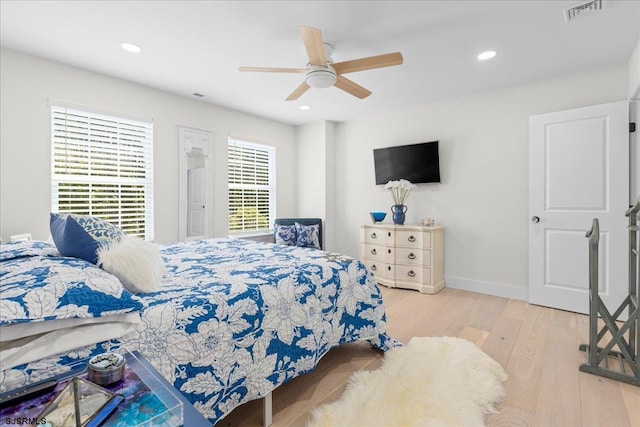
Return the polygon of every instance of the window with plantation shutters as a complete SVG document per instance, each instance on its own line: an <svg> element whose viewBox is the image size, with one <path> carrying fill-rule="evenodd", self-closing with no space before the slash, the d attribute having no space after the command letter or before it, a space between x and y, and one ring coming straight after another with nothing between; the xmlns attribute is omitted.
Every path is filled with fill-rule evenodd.
<svg viewBox="0 0 640 427"><path fill-rule="evenodd" d="M52 212L95 216L119 226L128 234L153 241L153 195L152 140L153 126L152 122L135 120L64 107L52 106L51 120L52 140Z"/></svg>
<svg viewBox="0 0 640 427"><path fill-rule="evenodd" d="M239 140L230 136L228 144L228 181L229 203L229 234L237 233L269 230L275 215L275 147Z"/></svg>

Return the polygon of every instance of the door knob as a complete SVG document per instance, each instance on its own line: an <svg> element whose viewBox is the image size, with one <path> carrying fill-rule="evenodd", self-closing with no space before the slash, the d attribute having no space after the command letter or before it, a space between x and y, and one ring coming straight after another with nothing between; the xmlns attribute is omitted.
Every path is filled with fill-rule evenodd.
<svg viewBox="0 0 640 427"><path fill-rule="evenodd" d="M531 219L532 222L534 223L538 223L540 222L540 218L537 216L533 216Z"/></svg>

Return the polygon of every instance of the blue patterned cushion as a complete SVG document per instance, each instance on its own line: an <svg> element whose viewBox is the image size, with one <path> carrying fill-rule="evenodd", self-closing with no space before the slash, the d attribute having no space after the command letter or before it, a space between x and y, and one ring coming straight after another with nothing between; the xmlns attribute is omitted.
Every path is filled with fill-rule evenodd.
<svg viewBox="0 0 640 427"><path fill-rule="evenodd" d="M51 213L50 220L50 229L52 237L57 248L62 256L80 258L95 264L97 263L97 251L100 247L108 245L112 241L119 241L124 234L122 230L113 224L92 216L67 215Z"/></svg>
<svg viewBox="0 0 640 427"><path fill-rule="evenodd" d="M277 244L290 245L296 245L296 225L281 225L275 224L275 241Z"/></svg>
<svg viewBox="0 0 640 427"><path fill-rule="evenodd" d="M296 234L296 246L303 247L310 247L320 249L319 236L319 227L317 224L313 225L305 225L295 222Z"/></svg>

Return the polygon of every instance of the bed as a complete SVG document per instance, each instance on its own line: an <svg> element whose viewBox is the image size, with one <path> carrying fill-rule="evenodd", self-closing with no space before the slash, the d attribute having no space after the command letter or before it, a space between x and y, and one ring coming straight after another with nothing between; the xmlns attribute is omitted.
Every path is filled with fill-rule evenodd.
<svg viewBox="0 0 640 427"><path fill-rule="evenodd" d="M244 240L213 239L161 246L161 254L167 269L161 288L154 292L134 295L118 285L117 279L87 261L60 256L51 243L34 241L3 244L1 253L0 334L3 338L3 350L18 353L22 345L40 349L50 333L61 343L60 334L73 334L84 328L102 327L122 337L99 335L102 342L72 350L56 348L63 356L30 353L33 360L0 357L0 391L37 381L54 371L50 366L57 366L57 373L95 353L125 347L130 350L137 350L207 418L214 424L240 404L266 396L279 385L314 369L321 357L334 347L354 341L368 340L374 348L383 351L400 344L386 335L384 307L379 289L370 271L359 261L344 255L313 249ZM45 293L44 288L56 296L49 302L29 295ZM36 332L26 337L8 330L25 327ZM74 321L82 322L79 326L67 326ZM57 322L61 327L42 327ZM82 288L90 295L83 297Z"/></svg>

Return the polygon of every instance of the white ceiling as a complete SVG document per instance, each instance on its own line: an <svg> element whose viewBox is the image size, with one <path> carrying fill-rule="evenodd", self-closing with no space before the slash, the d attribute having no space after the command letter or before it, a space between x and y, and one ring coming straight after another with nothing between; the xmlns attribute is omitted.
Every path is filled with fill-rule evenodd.
<svg viewBox="0 0 640 427"><path fill-rule="evenodd" d="M95 1L0 1L0 41L3 46L190 97L195 92L205 95L204 101L295 125L322 120L343 121L552 76L613 66L627 62L640 36L640 1L605 1L603 11L564 23L563 8L578 1ZM238 71L238 66L305 67L307 58L298 28L301 24L322 29L325 41L334 46L334 62L399 51L404 55L404 65L349 74L348 78L374 92L367 99L360 100L336 88L311 89L295 102L284 100L303 80L303 74L245 73ZM498 50L498 57L482 63L476 59L477 53L489 49ZM136 43L144 49L140 54L127 53L119 47L122 42ZM312 107L307 112L297 108L303 104Z"/></svg>

